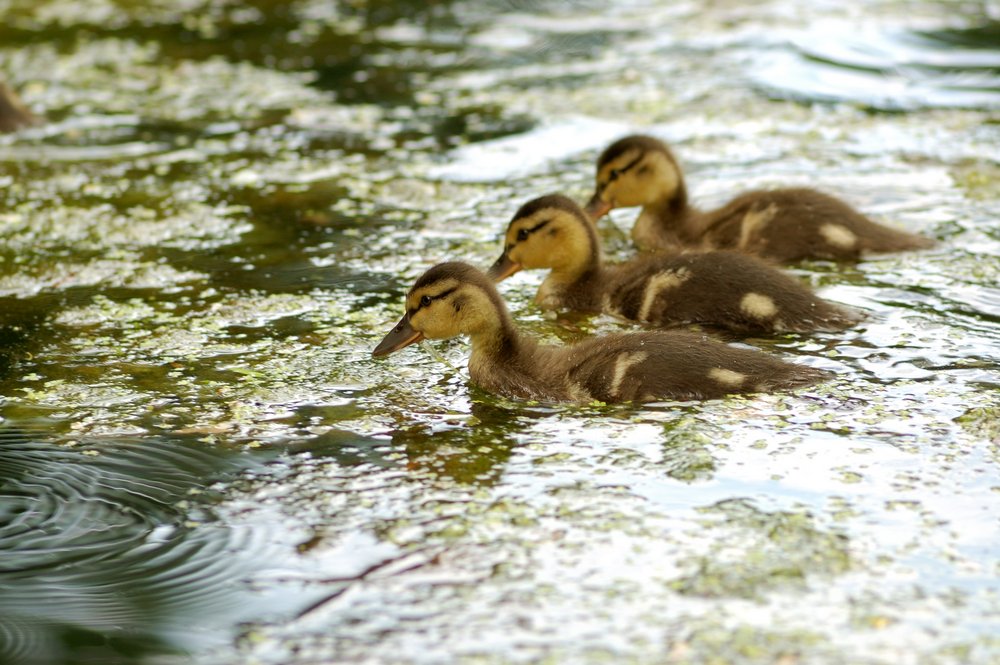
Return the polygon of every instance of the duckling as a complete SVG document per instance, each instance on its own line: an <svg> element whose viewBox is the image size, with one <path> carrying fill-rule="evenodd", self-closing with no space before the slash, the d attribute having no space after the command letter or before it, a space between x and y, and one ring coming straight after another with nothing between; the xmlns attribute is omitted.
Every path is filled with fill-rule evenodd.
<svg viewBox="0 0 1000 665"><path fill-rule="evenodd" d="M737 348L686 331L650 331L594 337L570 346L542 345L520 334L490 277L466 263L448 262L432 267L415 282L405 299L406 313L373 351L373 357L384 356L426 338L439 339L468 334L472 345L469 367L471 380L487 391L509 397L548 401L607 402L708 399L731 394L787 389L813 384L828 375L821 370L790 363L757 351Z"/></svg>
<svg viewBox="0 0 1000 665"><path fill-rule="evenodd" d="M12 132L22 127L40 123L39 119L28 111L14 91L3 82L0 82L0 132Z"/></svg>
<svg viewBox="0 0 1000 665"><path fill-rule="evenodd" d="M634 135L619 139L604 150L597 163L596 188L586 210L595 220L617 207L643 206L631 233L633 240L640 249L691 247L717 249L731 249L785 263L807 259L858 260L863 253L900 251L932 247L934 240L877 224L841 200L810 188L790 188L750 191L740 195L719 209L703 212L690 205L682 172L674 156L664 143L650 136Z"/></svg>
<svg viewBox="0 0 1000 665"><path fill-rule="evenodd" d="M742 333L794 331L841 330L858 322L862 317L858 312L824 301L795 279L758 258L729 251L676 254L658 253L640 257L619 265L604 265L594 224L577 204L563 195L549 195L527 202L515 214L507 229L503 253L487 273L498 282L524 268L551 268L536 296L536 303L545 308L607 313L625 319L662 326L696 323L720 327Z"/></svg>

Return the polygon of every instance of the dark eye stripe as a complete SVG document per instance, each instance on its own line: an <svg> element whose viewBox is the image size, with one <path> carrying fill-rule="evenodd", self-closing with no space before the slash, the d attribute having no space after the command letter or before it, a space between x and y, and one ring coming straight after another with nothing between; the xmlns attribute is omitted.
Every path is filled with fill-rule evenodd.
<svg viewBox="0 0 1000 665"><path fill-rule="evenodd" d="M635 166L641 161L645 154L641 154L627 164L617 169L613 169L612 173L613 171L618 173L613 177L609 178L609 182L622 174L626 172Z"/></svg>
<svg viewBox="0 0 1000 665"><path fill-rule="evenodd" d="M516 239L518 241L522 241L526 240L528 236L538 231L547 225L553 220L547 219L530 228L523 228L519 229Z"/></svg>
<svg viewBox="0 0 1000 665"><path fill-rule="evenodd" d="M426 305L418 303L417 307L411 310L411 316L422 308L429 305L432 302L446 297L459 288L456 286L441 293L437 295L433 296L429 296L430 300ZM421 299L427 295L425 294Z"/></svg>

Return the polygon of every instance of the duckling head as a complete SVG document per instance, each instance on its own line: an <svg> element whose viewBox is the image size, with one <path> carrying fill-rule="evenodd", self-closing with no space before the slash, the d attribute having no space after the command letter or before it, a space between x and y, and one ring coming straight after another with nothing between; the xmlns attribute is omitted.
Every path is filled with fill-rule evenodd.
<svg viewBox="0 0 1000 665"><path fill-rule="evenodd" d="M686 192L681 171L673 155L663 142L653 137L642 135L631 135L618 140L607 147L598 159L594 194L586 207L587 214L595 221L616 207L648 206L679 201L681 205L686 204Z"/></svg>
<svg viewBox="0 0 1000 665"><path fill-rule="evenodd" d="M534 199L526 203L515 213L505 233L503 254L488 271L488 276L499 282L522 269L551 269L557 273L575 277L600 260L598 242L593 225L580 206L567 197L559 194L553 194Z"/></svg>
<svg viewBox="0 0 1000 665"><path fill-rule="evenodd" d="M371 353L375 357L387 355L425 339L443 339L465 334L475 337L498 330L508 324L509 315L492 282L481 272L467 263L449 262L436 265L424 273L415 283L405 298L406 313L393 329L389 332Z"/></svg>

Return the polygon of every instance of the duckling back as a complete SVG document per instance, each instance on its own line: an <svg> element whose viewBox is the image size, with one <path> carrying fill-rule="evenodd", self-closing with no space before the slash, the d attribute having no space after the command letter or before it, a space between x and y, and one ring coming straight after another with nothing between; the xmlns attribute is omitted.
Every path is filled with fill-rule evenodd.
<svg viewBox="0 0 1000 665"><path fill-rule="evenodd" d="M825 301L793 277L757 258L730 251L671 255L653 255L638 258L609 271L611 277L604 285L606 311L624 318L660 326L698 323L746 333L795 331L840 330L855 324L864 317L859 312Z"/></svg>
<svg viewBox="0 0 1000 665"><path fill-rule="evenodd" d="M788 263L806 259L856 260L865 254L912 250L931 247L934 243L931 239L888 227L875 222L838 198L810 188L785 188L783 189L752 191L740 195L718 210L706 214L704 241L710 247L737 250L783 263Z"/></svg>
<svg viewBox="0 0 1000 665"><path fill-rule="evenodd" d="M749 393L793 389L813 384L830 376L822 370L787 362L761 352L730 346L696 334L680 331L649 331L587 340L569 348L566 353L566 392L576 401L598 400L606 402L709 399L736 393Z"/></svg>

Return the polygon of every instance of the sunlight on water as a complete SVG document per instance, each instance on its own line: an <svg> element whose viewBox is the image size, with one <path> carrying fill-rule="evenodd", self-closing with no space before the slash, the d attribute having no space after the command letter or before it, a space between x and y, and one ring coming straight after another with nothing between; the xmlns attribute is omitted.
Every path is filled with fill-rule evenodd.
<svg viewBox="0 0 1000 665"><path fill-rule="evenodd" d="M996 221L1000 176L997 24L975 3L822 2L525 2L77 3L0 1L0 75L46 123L0 136L0 625L0 662L264 663L371 662L986 663L1000 658L1000 546L995 515L1000 508L1000 231ZM556 190L583 201L592 192L594 159L611 139L631 131L649 132L672 144L698 206L719 206L741 189L810 185L842 197L881 222L937 238L940 245L924 252L872 257L851 266L809 261L789 270L825 297L867 311L870 317L849 331L737 340L836 375L825 383L789 394L629 406L533 404L492 397L468 382L468 341L427 342L377 361L370 350L402 313L404 293L427 266L452 258L486 266L498 257L501 232L520 203ZM543 276L521 273L500 287L524 332L557 344L630 327L608 316L547 315L531 303ZM617 210L599 226L609 258L629 258L635 210Z"/></svg>

